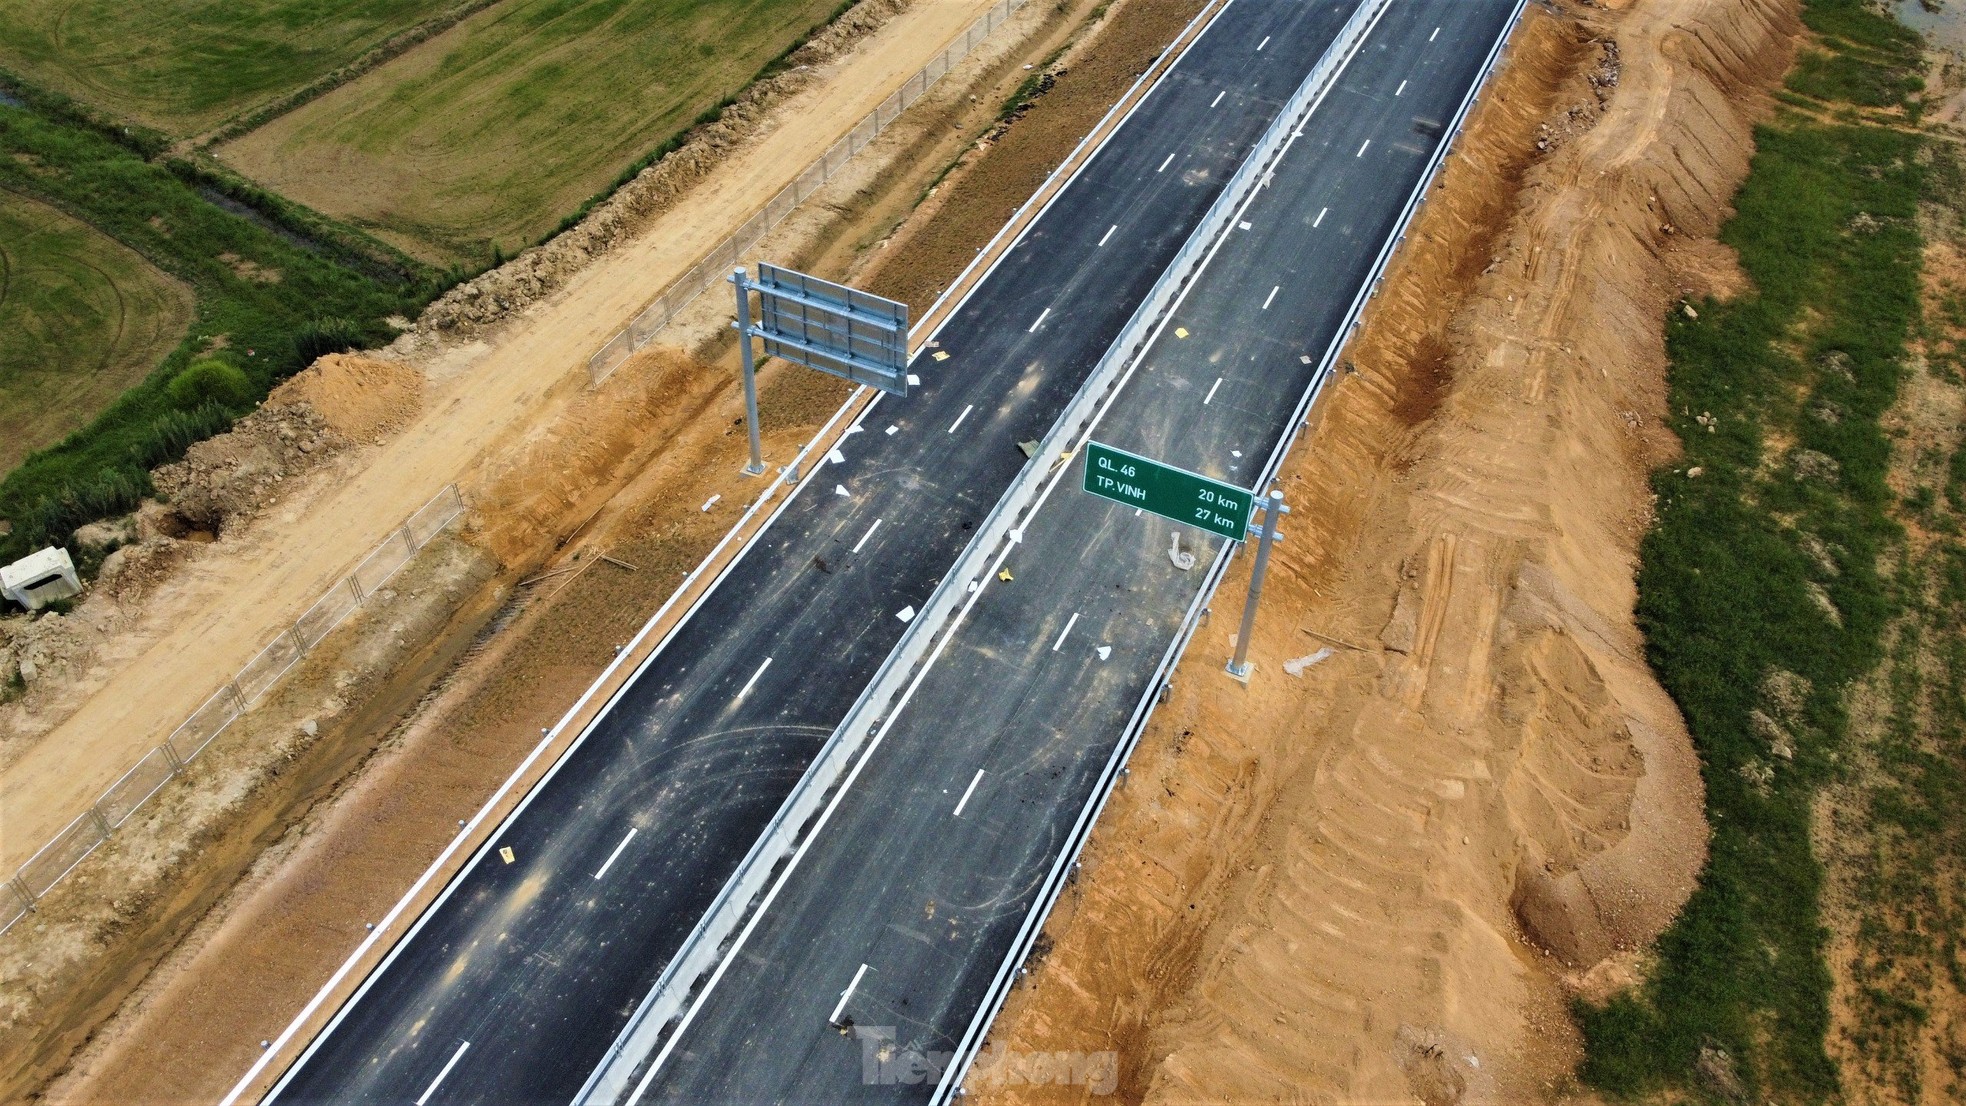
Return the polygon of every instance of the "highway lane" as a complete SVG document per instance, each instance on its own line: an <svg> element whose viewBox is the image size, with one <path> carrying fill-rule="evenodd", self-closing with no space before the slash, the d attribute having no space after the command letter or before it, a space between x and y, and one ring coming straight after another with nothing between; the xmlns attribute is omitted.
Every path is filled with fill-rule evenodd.
<svg viewBox="0 0 1966 1106"><path fill-rule="evenodd" d="M563 1101L572 1095L906 626L903 614L922 603L1025 461L1015 443L1042 437L1254 142L1356 5L1353 0L1234 0L939 332L939 348L911 366L925 384L905 400L883 399L779 518L460 876L275 1088L278 1102Z"/></svg>
<svg viewBox="0 0 1966 1106"><path fill-rule="evenodd" d="M1077 491L1077 470L1067 470L1007 562L1012 581L989 577L974 607L649 1084L644 1103L920 1102L970 1019L1199 586L1202 570L1180 571L1169 555L1173 540L1207 564L1217 540ZM1378 26L1201 277L1095 432L1101 440L1237 483L1251 482L1270 456L1405 203L1514 9L1513 0L1399 0ZM1207 674L1223 658L1197 658L1198 679ZM1306 530L1314 521L1299 515L1285 530Z"/></svg>

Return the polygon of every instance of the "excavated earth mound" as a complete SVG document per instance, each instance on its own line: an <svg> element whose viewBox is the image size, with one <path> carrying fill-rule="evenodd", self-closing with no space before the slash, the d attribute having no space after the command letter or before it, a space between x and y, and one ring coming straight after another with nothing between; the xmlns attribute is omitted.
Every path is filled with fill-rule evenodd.
<svg viewBox="0 0 1966 1106"><path fill-rule="evenodd" d="M192 446L183 461L159 467L153 474L154 485L167 497L176 515L192 528L220 535L263 511L283 481L310 470L351 444L376 442L414 417L420 401L422 375L410 366L349 355L327 355L274 390L259 409L239 420L228 432Z"/></svg>
<svg viewBox="0 0 1966 1106"><path fill-rule="evenodd" d="M1662 318L1690 287L1736 283L1726 251L1710 241L1749 165L1753 120L1801 34L1791 0L1642 0L1533 8L1376 304L1315 432L1282 475L1299 523L1272 563L1248 688L1220 675L1232 618L1205 624L1088 851L1084 874L1051 923L1043 965L1012 999L992 1041L1011 1057L1116 1052L1121 1096L1145 1102L1529 1102L1553 1097L1576 1059L1569 1002L1623 975L1685 902L1706 856L1698 762L1678 711L1651 674L1633 616L1638 545L1651 520L1649 472L1670 460ZM994 1088L1011 1101L1056 1101L1058 1091L1008 1079Z"/></svg>

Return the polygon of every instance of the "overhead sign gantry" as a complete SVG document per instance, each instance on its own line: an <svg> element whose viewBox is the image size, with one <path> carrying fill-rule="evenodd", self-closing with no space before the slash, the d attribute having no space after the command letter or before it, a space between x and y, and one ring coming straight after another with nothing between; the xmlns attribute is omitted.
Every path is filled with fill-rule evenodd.
<svg viewBox="0 0 1966 1106"><path fill-rule="evenodd" d="M908 305L779 266L760 262L758 279L750 280L742 267L730 278L735 287L751 462L744 471L754 475L764 472L758 423L754 355L751 338L759 338L766 356L774 356L899 396L907 395ZM749 293L759 293L758 314L753 322Z"/></svg>

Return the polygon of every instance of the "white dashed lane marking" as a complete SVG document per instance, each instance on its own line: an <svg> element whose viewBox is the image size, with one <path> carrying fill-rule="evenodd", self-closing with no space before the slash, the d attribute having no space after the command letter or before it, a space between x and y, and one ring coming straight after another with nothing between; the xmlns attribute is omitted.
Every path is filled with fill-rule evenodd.
<svg viewBox="0 0 1966 1106"><path fill-rule="evenodd" d="M751 691L759 679L772 662L772 657L767 657L742 688L735 699L742 701Z"/></svg>
<svg viewBox="0 0 1966 1106"><path fill-rule="evenodd" d="M1050 651L1057 652L1063 644L1080 616L1078 612L1074 612Z"/></svg>
<svg viewBox="0 0 1966 1106"><path fill-rule="evenodd" d="M877 518L866 532L852 548L851 552L857 554L879 528L882 523L882 519Z"/></svg>
<svg viewBox="0 0 1966 1106"><path fill-rule="evenodd" d="M625 849L638 831L634 828L630 828L626 835L608 857L604 863L594 875L595 880L601 880L612 865Z"/></svg>
<svg viewBox="0 0 1966 1106"><path fill-rule="evenodd" d="M963 794L953 813L952 817L959 817L975 790L978 784L985 774L984 770L978 769L970 784Z"/></svg>
<svg viewBox="0 0 1966 1106"><path fill-rule="evenodd" d="M469 1047L469 1041L462 1041L457 1049L423 1093L416 1101L416 1106L424 1106Z"/></svg>

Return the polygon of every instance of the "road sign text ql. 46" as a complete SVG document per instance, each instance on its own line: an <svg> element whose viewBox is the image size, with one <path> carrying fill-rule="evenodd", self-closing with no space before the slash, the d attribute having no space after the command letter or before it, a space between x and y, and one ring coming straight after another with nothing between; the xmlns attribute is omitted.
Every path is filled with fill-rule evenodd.
<svg viewBox="0 0 1966 1106"><path fill-rule="evenodd" d="M1247 490L1089 440L1086 445L1083 491L1197 527L1232 540L1243 540L1249 527L1253 498Z"/></svg>

